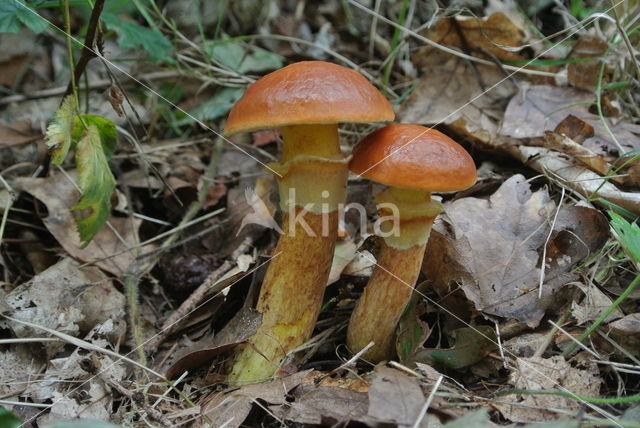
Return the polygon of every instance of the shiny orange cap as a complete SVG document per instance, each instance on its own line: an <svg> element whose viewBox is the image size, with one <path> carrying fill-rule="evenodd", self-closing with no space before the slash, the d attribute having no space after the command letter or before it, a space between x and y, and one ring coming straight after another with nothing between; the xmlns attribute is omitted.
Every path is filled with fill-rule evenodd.
<svg viewBox="0 0 640 428"><path fill-rule="evenodd" d="M308 61L295 63L266 75L249 86L242 98L231 109L223 133L229 135L237 133L290 125L335 123L342 122L376 122L393 120L395 115L389 101L363 76L354 70L331 63L320 61Z"/></svg>
<svg viewBox="0 0 640 428"><path fill-rule="evenodd" d="M355 146L350 164L351 171L373 181L397 187L428 190L434 192L443 192L461 190L472 186L477 179L474 161L464 148L450 138L438 131L418 125L404 124L392 124L371 133Z"/></svg>

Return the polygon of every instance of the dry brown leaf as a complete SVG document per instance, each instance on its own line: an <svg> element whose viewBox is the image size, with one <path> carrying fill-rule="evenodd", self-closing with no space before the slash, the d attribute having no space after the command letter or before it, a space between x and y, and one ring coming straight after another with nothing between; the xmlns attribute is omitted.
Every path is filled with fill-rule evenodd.
<svg viewBox="0 0 640 428"><path fill-rule="evenodd" d="M119 319L124 317L125 297L115 289L108 278L96 268L88 267L80 269L74 260L65 258L26 283L19 286L7 295L5 301L13 310L12 317L47 327L74 336L85 334L96 325L110 318ZM18 337L42 336L42 332L21 324L2 321L2 325L8 325ZM49 356L53 355L65 345L61 342L44 342L44 346ZM95 302L88 302L93 298L99 299L97 308Z"/></svg>
<svg viewBox="0 0 640 428"><path fill-rule="evenodd" d="M377 366L375 372L373 380L368 392L369 405L368 410L368 416L384 423L395 423L401 425L413 425L418 417L425 400L424 395L417 379L398 370L383 366Z"/></svg>
<svg viewBox="0 0 640 428"><path fill-rule="evenodd" d="M367 416L368 402L367 393L334 386L305 385L296 389L293 395L295 399L289 406L274 407L270 409L280 418L289 421L305 424L332 425L351 421L370 422L375 422Z"/></svg>
<svg viewBox="0 0 640 428"><path fill-rule="evenodd" d="M612 300L598 288L595 286L587 286L579 285L585 295L583 299L579 304L577 301L572 302L571 311L572 316L576 319L577 325L581 325L589 321L592 321L596 319L606 310L611 306ZM604 322L608 322L622 317L623 315L622 311L617 307L605 320Z"/></svg>
<svg viewBox="0 0 640 428"><path fill-rule="evenodd" d="M499 123L502 119L506 102L515 94L515 88L512 82L504 79L504 76L497 67L478 65L473 69L468 63L436 50L421 58L423 73L420 82L399 111L397 117L399 121L409 123L432 124L444 123L461 135L465 135L471 139L486 142L492 141L498 134ZM486 89L496 84L496 87L485 93Z"/></svg>
<svg viewBox="0 0 640 428"><path fill-rule="evenodd" d="M136 236L142 220L116 217L110 217L109 221L116 231L118 235L107 226L103 227L93 239L85 248L81 248L81 243L71 209L76 203L80 196L78 191L72 182L60 173L47 178L34 178L28 177L16 179L13 183L15 188L29 193L44 203L48 211L48 216L42 220L49 231L66 251L73 257L83 261L92 263L106 271L116 275L124 274L139 251L149 251L149 246L135 250Z"/></svg>
<svg viewBox="0 0 640 428"><path fill-rule="evenodd" d="M592 397L598 397L601 381L596 363L582 361L576 368L560 356L555 356L548 359L535 357L518 359L516 368L511 375L510 382L516 389L537 390L557 390ZM552 410L554 409L577 412L584 406L577 400L559 396L549 395L507 395L500 401L507 401L515 404L494 403L504 417L514 422L535 422L556 420L560 415Z"/></svg>
<svg viewBox="0 0 640 428"><path fill-rule="evenodd" d="M503 14L498 12L482 18L477 18L458 16L442 19L433 27L423 32L424 36L440 44L466 50L486 59L489 55L502 60L512 60L522 58L517 54L501 47L520 47L524 33Z"/></svg>
<svg viewBox="0 0 640 428"><path fill-rule="evenodd" d="M628 336L636 335L640 335L640 313L636 313L634 314L630 314L620 319L613 322L608 325L614 332L620 335L630 335Z"/></svg>
<svg viewBox="0 0 640 428"><path fill-rule="evenodd" d="M445 293L458 283L469 300L474 302L477 309L486 313L508 318L514 318L533 327L537 326L548 307L559 301L558 291L575 277L568 270L603 242L598 226L602 220L596 210L582 207L559 213L547 256L542 298L538 298L538 286L541 275L539 264L543 246L550 232L550 225L555 212L555 205L544 189L532 193L523 176L515 175L509 179L487 200L472 198L463 198L445 206L445 213L436 224L426 250L423 271L440 291Z"/></svg>
<svg viewBox="0 0 640 428"><path fill-rule="evenodd" d="M603 53L609 48L608 43L593 35L587 34L578 39L569 55L569 58L594 58L587 61L577 62L568 64L568 80L571 85L575 87L592 91L596 89L601 65L600 58Z"/></svg>
<svg viewBox="0 0 640 428"><path fill-rule="evenodd" d="M284 405L286 401L286 396L289 391L299 385L310 371L308 370L266 382L248 385L229 391L215 392L206 397L201 406L201 418L194 423L193 427L203 427L207 426L216 427L234 428L240 426L251 410L254 401L259 399L273 405Z"/></svg>
<svg viewBox="0 0 640 428"><path fill-rule="evenodd" d="M33 132L29 121L22 121L11 125L0 125L0 149L14 146L34 141L42 137L42 135Z"/></svg>
<svg viewBox="0 0 640 428"><path fill-rule="evenodd" d="M505 112L500 134L510 137L519 138L528 138L541 136L546 131L551 131L569 115L573 115L592 126L595 132L595 136L584 141L583 146L593 152L604 156L609 160L615 159L622 154L598 116L589 112L589 107L595 100L593 92L570 88L566 88L543 85L523 86L523 92L514 96L510 101ZM610 129L625 152L632 150L640 149L640 126L622 121L615 122L606 118Z"/></svg>
<svg viewBox="0 0 640 428"><path fill-rule="evenodd" d="M623 192L608 180L571 160L566 159L566 156L544 148L521 146L510 146L505 149L513 156L524 164L543 174L553 181L558 181L570 189L595 202L599 202L599 198L615 204L636 214L640 215L640 192Z"/></svg>

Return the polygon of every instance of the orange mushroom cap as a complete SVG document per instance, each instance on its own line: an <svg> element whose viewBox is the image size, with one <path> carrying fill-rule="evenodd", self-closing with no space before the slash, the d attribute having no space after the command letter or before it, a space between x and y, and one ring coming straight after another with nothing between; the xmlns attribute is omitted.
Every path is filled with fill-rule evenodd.
<svg viewBox="0 0 640 428"><path fill-rule="evenodd" d="M224 131L226 135L282 126L308 124L326 124L344 122L367 122L392 121L395 115L389 102L366 78L356 71L336 64L320 61L307 61L295 63L266 75L248 87L246 92L230 111Z"/></svg>
<svg viewBox="0 0 640 428"><path fill-rule="evenodd" d="M352 159L349 166L351 171L367 179L392 186L413 189L419 189L435 192L443 192L461 190L472 186L477 179L474 161L464 148L447 136L438 131L418 125L404 124L392 124L371 133L355 146Z"/></svg>

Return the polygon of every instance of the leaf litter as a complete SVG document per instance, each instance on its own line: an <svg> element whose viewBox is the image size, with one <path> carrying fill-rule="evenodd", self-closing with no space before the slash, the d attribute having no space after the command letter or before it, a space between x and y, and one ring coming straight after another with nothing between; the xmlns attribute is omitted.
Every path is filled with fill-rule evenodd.
<svg viewBox="0 0 640 428"><path fill-rule="evenodd" d="M319 6L306 4L293 11L246 7L264 19L255 27L257 38L186 39L177 25L171 38L164 24L147 28L142 22L105 13L105 21L123 48L138 49L157 65L201 68L181 76L181 93L175 100L216 130L247 82L283 64L308 57L341 61L336 51L393 90L408 88L398 106L398 121L436 125L468 146L480 165L480 184L453 197L445 195L445 211L434 227L423 267L423 283L397 331L398 361L373 367L351 356L342 346L349 312L372 269L376 251L374 242L348 222L335 254L327 300L315 335L271 382L224 389L224 373L230 349L253 332L257 322L244 298L260 282L261 272L252 270L273 247L275 202L266 197L261 212L253 212L266 228L243 222L255 201L246 190L267 196L275 186L252 159L236 150L223 150L214 178L205 176L206 159L213 156L208 136L200 138L191 118L165 109L141 109L157 102L116 83L107 93L87 98L92 111L115 101L124 114L130 114L129 100L140 113L135 124L121 117L117 134L135 142L136 151L123 147L99 160L102 172L112 168L116 176L115 209L101 208L109 222L84 249L72 211L81 196L73 182L96 174L86 168L38 179L24 163L9 171L11 190L23 192L13 209L10 188L0 187L1 212L9 212L9 249L1 253L3 312L125 355L135 346L137 334L126 313L123 278L155 253L157 246L139 244L180 222L189 204L199 204L199 213L207 215L222 206L224 215L188 225L179 243L164 241L167 256L144 270L136 296L140 301L143 337L151 337L186 298L172 289L180 282L202 283L207 271L229 261L233 267L216 285L223 290L192 313L147 353L154 367L181 384L183 396L102 353L80 349L18 322L1 321L7 335L18 340L44 337L40 343L11 343L0 350L0 386L7 397L38 405L52 404L37 420L39 425L80 417L112 421L127 427L141 423L167 425L196 421L196 426L267 426L292 423L326 425L356 421L367 426L476 426L549 421L560 427L579 426L578 415L597 416L595 409L567 397L532 394L537 390L568 391L587 397L611 396L634 383L617 384L583 352L567 359L558 355L572 339L609 309L616 297L610 284L627 281L630 266L610 234L608 221L592 203L640 214L637 162L621 153L640 148L638 123L622 113L630 111L623 95L602 90L603 117L594 106L602 56L613 55L621 63L626 52L602 40L614 27L576 37L572 47L559 44L524 71L540 74L529 79L499 66L476 63L414 41L412 34L397 32L399 45L390 47L395 29L379 21L372 28L370 15L342 1ZM511 66L529 58L525 45L540 54L545 46L511 3L493 0L474 16L445 17L421 4L407 11L413 23L431 20L419 35L480 60ZM9 168L36 143L43 155L41 136L59 101L37 99L13 104L0 100L5 123L0 124L0 151ZM632 299L609 313L586 346L614 367L638 354L638 315ZM278 133L262 132L236 142L266 162L277 153ZM20 54L9 58L6 81L28 93L18 69L32 59ZM216 256L198 270L171 275L190 260L204 260L209 252ZM350 192L371 206L370 188L352 180ZM45 240L38 252L49 255L38 264L26 253L31 240ZM224 31L252 27L252 21L238 15ZM346 143L355 142L364 133L358 128L343 128ZM382 4L379 13L402 21L393 6ZM12 410L26 420L36 413L15 405ZM251 252L232 255L241 242L250 242ZM20 229L25 217L35 225L30 236ZM96 146L97 139L87 136L81 149ZM529 391L510 395L493 394L511 388ZM376 64L392 64L388 79ZM164 96L169 88L164 81L155 88ZM557 330L548 326L565 310L560 322ZM135 141L143 127L151 138ZM420 415L427 399L432 399L427 415ZM147 161L161 172L150 177ZM54 58L55 67L64 69L64 61ZM272 36L293 38L284 44ZM612 79L610 63L603 78ZM225 71L207 67L210 60ZM234 4L229 13L245 10Z"/></svg>

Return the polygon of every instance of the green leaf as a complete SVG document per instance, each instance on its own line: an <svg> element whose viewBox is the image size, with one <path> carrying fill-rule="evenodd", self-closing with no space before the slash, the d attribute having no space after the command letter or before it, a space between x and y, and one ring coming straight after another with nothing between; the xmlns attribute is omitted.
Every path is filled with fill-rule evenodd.
<svg viewBox="0 0 640 428"><path fill-rule="evenodd" d="M217 41L205 43L204 48L211 58L228 67L228 68L241 74L252 72L262 72L282 68L283 64L281 57L266 50L256 47L249 47L245 44L235 41Z"/></svg>
<svg viewBox="0 0 640 428"><path fill-rule="evenodd" d="M48 22L39 15L22 1L14 0L2 0L0 3L0 32L16 33L20 32L21 24L25 25L35 33L39 33L45 30L48 26Z"/></svg>
<svg viewBox="0 0 640 428"><path fill-rule="evenodd" d="M109 160L117 147L117 133L115 123L108 119L94 115L81 115L80 117L76 117L74 121L74 128L72 133L73 141L77 141L81 139L84 134L85 126L95 126L98 130L102 144L103 149L107 158Z"/></svg>
<svg viewBox="0 0 640 428"><path fill-rule="evenodd" d="M80 419L78 420L57 422L45 425L43 428L121 428L120 426L94 419Z"/></svg>
<svg viewBox="0 0 640 428"><path fill-rule="evenodd" d="M108 164L101 140L99 129L94 125L89 125L84 136L78 143L76 149L76 160L79 184L82 194L80 201L71 210L84 212L75 218L83 247L87 245L104 224L108 218L111 208L110 198L116 183Z"/></svg>
<svg viewBox="0 0 640 428"><path fill-rule="evenodd" d="M72 144L73 140L74 120L75 112L77 108L75 99L72 95L68 95L64 100L60 108L57 110L53 119L46 130L45 139L46 144L52 148L52 163L60 165L64 161Z"/></svg>
<svg viewBox="0 0 640 428"><path fill-rule="evenodd" d="M489 326L479 326L475 328L462 328L455 331L456 339L455 347L448 349L424 349L416 352L412 360L414 362L420 362L433 365L439 365L453 369L458 369L472 365L480 361L490 352L497 348L496 343L495 331Z"/></svg>
<svg viewBox="0 0 640 428"><path fill-rule="evenodd" d="M226 115L239 98L243 95L244 89L240 88L224 88L205 102L189 112L190 115L201 121L213 120ZM182 126L194 122L193 118L188 116L177 121L175 125Z"/></svg>
<svg viewBox="0 0 640 428"><path fill-rule="evenodd" d="M173 49L170 41L159 31L142 26L133 21L122 18L113 14L105 13L100 17L107 25L108 28L115 31L118 35L118 42L121 47L127 49L133 49L142 48L149 54L149 58L155 62L159 62L163 61L173 63L172 53Z"/></svg>
<svg viewBox="0 0 640 428"><path fill-rule="evenodd" d="M0 406L0 427L7 428L18 428L21 424L21 420L15 415L10 411Z"/></svg>
<svg viewBox="0 0 640 428"><path fill-rule="evenodd" d="M426 306L419 293L415 293L406 308L398 324L397 333L396 349L401 362L409 361L416 351L421 347L428 337L431 331L428 324L421 320L421 316L426 312Z"/></svg>
<svg viewBox="0 0 640 428"><path fill-rule="evenodd" d="M620 242L627 252L630 255L634 258L636 262L640 262L640 228L637 223L630 223L614 211L609 211L608 215L612 218L610 223L616 234Z"/></svg>

